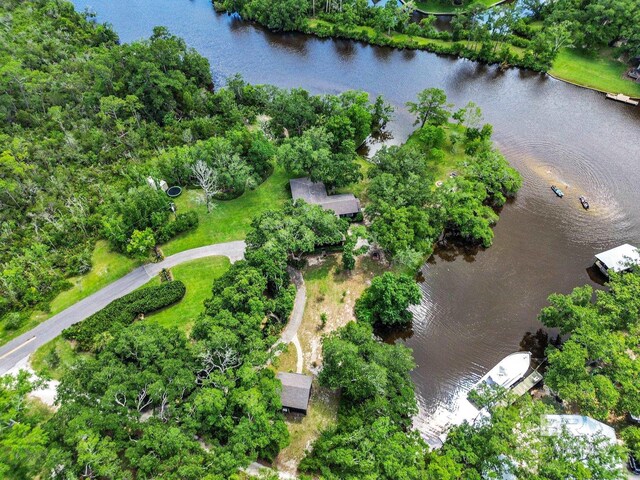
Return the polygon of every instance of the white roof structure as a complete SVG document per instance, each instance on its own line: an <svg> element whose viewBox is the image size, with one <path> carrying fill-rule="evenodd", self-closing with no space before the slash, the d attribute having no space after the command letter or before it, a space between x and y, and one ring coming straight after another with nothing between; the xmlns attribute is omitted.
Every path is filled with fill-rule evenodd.
<svg viewBox="0 0 640 480"><path fill-rule="evenodd" d="M640 254L637 248L629 244L625 244L595 255L595 258L601 262L607 270L612 270L617 273L627 270L633 265L640 265Z"/></svg>
<svg viewBox="0 0 640 480"><path fill-rule="evenodd" d="M571 435L578 437L585 437L589 439L594 439L598 437L604 437L608 439L612 445L617 442L616 438L615 431L612 427L586 416L574 415L544 415L546 431L548 434L552 435L561 433L564 427Z"/></svg>

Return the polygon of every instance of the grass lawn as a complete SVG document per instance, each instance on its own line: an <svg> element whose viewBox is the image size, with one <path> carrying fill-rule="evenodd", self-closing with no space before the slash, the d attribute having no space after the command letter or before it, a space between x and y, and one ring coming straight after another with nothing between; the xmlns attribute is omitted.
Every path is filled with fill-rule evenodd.
<svg viewBox="0 0 640 480"><path fill-rule="evenodd" d="M211 244L243 239L246 235L253 217L269 209L277 207L291 198L288 184L290 177L281 167L276 167L272 175L254 190L247 191L241 196L235 199L226 201L213 201L214 207L209 214L202 200L202 192L198 189L184 191L182 195L176 199L177 212L183 212L194 210L198 213L200 223L196 230L180 236L170 241L161 248L166 256L193 248Z"/></svg>
<svg viewBox="0 0 640 480"><path fill-rule="evenodd" d="M178 303L147 316L144 321L152 322L167 328L176 327L188 333L194 321L204 310L203 301L211 297L211 290L213 281L224 274L231 265L227 257L207 257L182 264L171 269L174 279L182 281L186 287L185 297ZM160 283L159 277L150 281L146 286Z"/></svg>
<svg viewBox="0 0 640 480"><path fill-rule="evenodd" d="M254 190L245 192L242 196L234 200L214 202L216 206L209 215L206 211L206 206L199 201L200 190L187 190L176 201L179 212L195 209L198 213L200 222L198 227L195 231L181 236L165 244L162 249L166 256L185 250L209 244L243 239L254 216L268 209L280 205L290 198L288 183L289 177L281 168L276 167L274 173ZM47 319L125 275L141 263L109 249L108 242L101 240L96 243L92 257L92 270L86 275L69 279L73 287L60 293L51 303L49 312L36 311L19 329L13 330L0 329L0 345L28 331Z"/></svg>
<svg viewBox="0 0 640 480"><path fill-rule="evenodd" d="M167 328L176 327L188 333L196 317L204 311L203 301L211 296L211 288L213 280L219 277L229 268L230 262L226 257L208 257L183 264L171 269L174 279L184 281L186 288L185 297L178 303L147 316L144 321L153 322ZM31 365L38 374L45 374L55 379L59 379L65 369L77 359L84 356L91 356L87 353L77 353L70 342L61 337L57 337L35 351L31 358ZM154 278L140 289L160 282L159 278ZM55 354L50 353L55 350Z"/></svg>
<svg viewBox="0 0 640 480"><path fill-rule="evenodd" d="M452 1L436 0L428 0L424 1L416 1L416 8L425 12L434 13L447 14L456 13L467 7L472 3L478 3L485 7L490 7L500 3L500 1L494 0L479 0L472 2L468 0L462 2L462 5L454 5Z"/></svg>
<svg viewBox="0 0 640 480"><path fill-rule="evenodd" d="M20 329L14 330L1 330L0 335L0 345L33 328L45 320L67 308L82 299L92 294L126 274L138 265L137 261L115 252L111 251L106 241L101 240L96 243L92 256L92 268L90 272L83 276L72 278L68 280L73 286L69 289L62 292L50 303L50 312L37 311L33 313L27 322L22 325Z"/></svg>
<svg viewBox="0 0 640 480"><path fill-rule="evenodd" d="M554 76L577 84L614 94L621 93L636 98L640 97L640 84L624 78L624 74L627 70L628 66L612 57L612 51L608 49L598 52L591 52L581 49L571 49L565 48L560 51L549 73Z"/></svg>
<svg viewBox="0 0 640 480"><path fill-rule="evenodd" d="M34 352L31 357L31 366L36 373L41 376L47 376L59 381L66 368L78 359L91 357L91 353L79 353L75 351L71 343L61 337L58 337L43 345Z"/></svg>
<svg viewBox="0 0 640 480"><path fill-rule="evenodd" d="M459 164L465 157L464 149L462 144L453 145L449 136L452 131L463 135L464 128L454 124L450 124L444 128L447 133L447 138L442 148L445 153L445 157L442 162L438 162L431 158L427 157L427 162L432 169L434 173L435 178L439 180L444 180L451 172L455 170ZM420 128L412 133L403 147L417 147L424 151L425 147L419 137Z"/></svg>

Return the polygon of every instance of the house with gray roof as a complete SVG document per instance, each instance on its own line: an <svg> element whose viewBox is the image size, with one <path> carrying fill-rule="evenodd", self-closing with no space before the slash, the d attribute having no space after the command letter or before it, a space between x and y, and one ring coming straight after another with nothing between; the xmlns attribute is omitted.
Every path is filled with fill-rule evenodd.
<svg viewBox="0 0 640 480"><path fill-rule="evenodd" d="M333 211L337 216L342 217L346 216L350 217L360 213L360 201L352 194L328 195L325 185L321 182L312 182L310 178L304 177L290 180L290 184L293 200L301 199L310 204L318 205L325 209Z"/></svg>
<svg viewBox="0 0 640 480"><path fill-rule="evenodd" d="M292 412L306 414L308 407L311 392L312 376L295 373L280 372L275 376L282 382L281 401L284 412Z"/></svg>

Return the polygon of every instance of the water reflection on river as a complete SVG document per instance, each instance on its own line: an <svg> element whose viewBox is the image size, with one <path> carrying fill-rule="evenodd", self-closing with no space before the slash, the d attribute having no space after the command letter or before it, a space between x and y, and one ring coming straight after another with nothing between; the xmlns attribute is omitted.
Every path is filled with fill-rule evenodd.
<svg viewBox="0 0 640 480"><path fill-rule="evenodd" d="M302 87L317 92L338 92L348 89L365 89L373 95L382 94L397 107L391 142L401 143L412 129L412 120L403 105L421 90L433 86L445 89L451 101L460 106L472 99L482 107L487 121L494 125L494 137L503 153L524 176L524 185L516 201L503 208L492 248L473 255L440 254L423 267L423 303L416 311L412 336L405 341L413 349L418 366L414 374L421 410L418 423L426 433L436 434L441 412L450 410L459 396L503 356L517 349L524 335L540 328L535 316L551 291L569 292L574 286L590 282L586 270L596 252L625 242L640 245L640 190L637 185L640 154L640 109L605 100L602 94L584 90L545 77L517 70L501 71L496 68L421 52L376 48L355 42L327 40L292 34L275 34L214 12L208 0L73 0L79 10L89 7L98 14L98 20L111 22L124 42L148 36L155 25L165 25L210 60L217 84L238 71L251 83L272 83L284 87ZM567 195L561 200L550 192L551 182L561 187ZM592 208L584 212L577 199L585 194Z"/></svg>

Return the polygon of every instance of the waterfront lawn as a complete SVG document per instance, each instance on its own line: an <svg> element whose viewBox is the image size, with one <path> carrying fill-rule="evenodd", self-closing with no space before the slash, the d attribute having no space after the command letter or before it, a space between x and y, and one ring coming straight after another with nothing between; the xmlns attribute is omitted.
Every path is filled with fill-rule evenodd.
<svg viewBox="0 0 640 480"><path fill-rule="evenodd" d="M165 256L171 255L189 249L206 245L243 239L246 235L253 217L269 209L276 208L291 198L288 181L291 177L278 165L271 176L255 189L247 191L237 199L222 201L214 201L212 211L208 213L202 197L202 191L198 189L192 190L185 190L175 201L178 213L192 210L198 212L199 226L195 231L189 232L170 241L161 248Z"/></svg>
<svg viewBox="0 0 640 480"><path fill-rule="evenodd" d="M211 296L211 290L213 281L221 276L228 270L230 263L227 257L207 257L179 265L170 269L174 279L182 281L186 287L185 297L179 302L162 310L147 315L144 321L152 322L167 328L176 327L188 333L194 321L204 310L203 302ZM160 283L160 278L155 278L144 286L156 285Z"/></svg>
<svg viewBox="0 0 640 480"><path fill-rule="evenodd" d="M468 48L477 48L474 42L466 41L460 41L456 42L419 36L409 35L401 33L393 32L389 35L381 32L380 34L389 39L391 47L400 48L410 47L424 49L428 51L434 50L438 51L443 48L450 48L456 43L462 44ZM376 38L378 33L374 28L365 26L354 26L348 27L342 26L341 29L346 32L349 37L362 39L376 45ZM330 28L335 28L336 24L326 21L313 18L307 21L307 33L316 33L321 36ZM500 43L500 47L506 44L514 55L523 56L524 49L508 44Z"/></svg>
<svg viewBox="0 0 640 480"><path fill-rule="evenodd" d="M593 52L582 49L564 48L559 53L549 73L554 76L567 81L613 94L621 93L636 98L640 97L640 84L624 78L624 74L629 68L625 63L617 61L613 56L613 49L604 49L599 52Z"/></svg>
<svg viewBox="0 0 640 480"><path fill-rule="evenodd" d="M58 294L50 303L50 308L48 312L40 311L33 312L29 318L18 330L0 330L0 345L4 344L10 340L28 331L47 319L97 291L126 274L138 265L138 261L112 251L107 242L101 240L96 243L92 256L92 270L85 275L68 279L72 287Z"/></svg>
<svg viewBox="0 0 640 480"><path fill-rule="evenodd" d="M432 169L436 180L444 180L451 172L455 171L460 162L465 158L464 147L460 141L456 146L451 141L450 135L454 132L462 137L464 134L464 127L451 123L444 127L447 134L447 138L442 148L445 154L443 161L437 161L432 157L427 157L427 162ZM417 147L425 153L427 153L419 134L420 128L411 134L402 148L413 147Z"/></svg>
<svg viewBox="0 0 640 480"><path fill-rule="evenodd" d="M442 14L448 14L457 13L463 10L473 3L481 5L487 8L497 5L501 1L491 0L477 0L472 2L466 1L461 5L454 5L452 1L434 0L425 0L416 2L416 8L424 12Z"/></svg>

